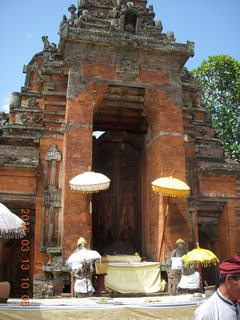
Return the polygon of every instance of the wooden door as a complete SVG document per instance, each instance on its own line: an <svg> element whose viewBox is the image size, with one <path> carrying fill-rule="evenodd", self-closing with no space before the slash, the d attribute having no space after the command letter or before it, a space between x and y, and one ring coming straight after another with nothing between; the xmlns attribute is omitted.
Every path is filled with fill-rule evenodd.
<svg viewBox="0 0 240 320"><path fill-rule="evenodd" d="M21 239L11 239L5 244L4 249L4 255L2 264L0 268L2 267L2 272L1 272L3 281L9 281L11 286L10 297L15 298L20 298L23 296L28 297L26 296L32 297L33 293L33 271L34 263L33 259L34 243L34 233L35 213L33 209L27 209L13 208L10 206L8 206L9 209L20 217L20 218L29 217L29 219L24 221L27 223L28 230L25 237Z"/></svg>
<svg viewBox="0 0 240 320"><path fill-rule="evenodd" d="M102 253L111 249L114 253L122 253L133 252L141 249L141 200L140 196L141 188L141 176L140 169L141 155L139 143L140 139L135 135L124 132L108 132L93 142L93 165L94 171L102 173L109 177L111 181L109 190L101 192L93 196L93 244L95 249Z"/></svg>
<svg viewBox="0 0 240 320"><path fill-rule="evenodd" d="M218 284L218 270L216 265L212 264L209 264L211 265L202 268L202 276L203 286L209 285L214 285ZM211 251L214 252L214 243L212 238L211 240L211 236L215 233L213 232L207 233L201 230L201 226L199 226L199 243L200 247ZM211 226L210 225L209 231L211 230ZM213 229L215 229L214 226Z"/></svg>

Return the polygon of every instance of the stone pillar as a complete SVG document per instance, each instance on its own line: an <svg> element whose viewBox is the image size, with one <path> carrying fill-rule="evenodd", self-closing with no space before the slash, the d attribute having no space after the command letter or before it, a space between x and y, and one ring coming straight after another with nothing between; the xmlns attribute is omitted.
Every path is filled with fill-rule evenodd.
<svg viewBox="0 0 240 320"><path fill-rule="evenodd" d="M89 207L90 201L89 195L84 194L71 190L69 182L73 177L86 171L92 164L92 130L93 108L93 89L91 84L86 85L81 82L80 73L80 66L76 64L70 67L67 96L65 122L62 128L64 132L63 157L63 192L62 196L63 210L63 231L62 238L63 256L64 262L77 246L77 240L81 235L90 243L92 230L91 219Z"/></svg>
<svg viewBox="0 0 240 320"><path fill-rule="evenodd" d="M168 251L171 251L177 238L183 237L183 229L185 237L184 240L188 243L188 217L187 202L185 198L172 198L152 193L151 182L157 178L169 176L173 172L173 176L181 180L186 181L185 155L184 144L184 138L182 118L182 110L176 102L171 100L168 93L161 89L148 89L145 97L147 114L149 122L149 129L146 138L147 170L148 197L149 201L148 212L148 226L149 230L147 243L149 243L147 251L148 256L157 261L159 258L159 248L161 244L162 233L163 235L163 247L161 251L160 261L165 261L165 257ZM168 213L165 230L163 234L165 215L167 204L169 204Z"/></svg>

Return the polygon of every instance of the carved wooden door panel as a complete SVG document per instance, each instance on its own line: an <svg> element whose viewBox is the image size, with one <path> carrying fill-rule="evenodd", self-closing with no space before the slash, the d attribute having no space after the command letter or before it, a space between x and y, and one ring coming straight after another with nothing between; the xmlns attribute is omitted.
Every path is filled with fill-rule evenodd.
<svg viewBox="0 0 240 320"><path fill-rule="evenodd" d="M95 172L99 172L108 176L111 180L111 182L109 190L101 192L93 196L93 240L94 248L103 253L104 249L116 244L116 251L118 251L118 244L124 244L129 251L140 250L141 236L140 183L141 179L140 168L140 151L132 142L128 141L128 134L124 133L110 133L108 132L94 142L94 154L93 167Z"/></svg>

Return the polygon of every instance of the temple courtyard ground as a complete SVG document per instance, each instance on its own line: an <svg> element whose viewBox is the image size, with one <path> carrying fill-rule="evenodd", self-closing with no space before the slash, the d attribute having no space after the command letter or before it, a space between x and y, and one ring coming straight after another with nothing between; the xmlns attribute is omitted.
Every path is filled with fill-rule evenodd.
<svg viewBox="0 0 240 320"><path fill-rule="evenodd" d="M193 319L193 315L196 308L206 299L203 294L200 298L199 294L183 294L173 296L165 295L137 297L97 297L71 298L37 299L29 299L30 306L22 306L22 299L8 299L7 303L0 303L0 320L88 320L161 320L180 319L188 320Z"/></svg>

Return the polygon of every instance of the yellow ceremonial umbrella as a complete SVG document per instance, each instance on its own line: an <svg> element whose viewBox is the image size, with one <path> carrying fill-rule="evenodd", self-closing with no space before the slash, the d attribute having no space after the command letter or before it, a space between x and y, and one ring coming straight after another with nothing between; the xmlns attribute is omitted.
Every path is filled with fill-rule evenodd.
<svg viewBox="0 0 240 320"><path fill-rule="evenodd" d="M175 179L172 175L168 177L159 178L153 181L152 184L152 188L153 192L159 193L165 196L176 197L185 197L189 195L190 191L190 189L188 185L184 182L176 178Z"/></svg>
<svg viewBox="0 0 240 320"><path fill-rule="evenodd" d="M212 251L198 247L190 251L185 255L184 260L184 264L187 266L192 267L201 265L202 267L206 267L210 265L211 263L216 265L219 261L217 257Z"/></svg>
<svg viewBox="0 0 240 320"><path fill-rule="evenodd" d="M219 262L219 260L215 254L211 251L203 248L200 248L198 242L197 244L197 248L194 249L190 251L184 256L183 263L188 267L199 267L200 279L201 289L202 287L202 267L207 267L211 265L209 264L215 264Z"/></svg>
<svg viewBox="0 0 240 320"><path fill-rule="evenodd" d="M162 194L164 196L168 196L168 200L166 209L165 213L163 229L160 245L159 249L158 260L160 260L164 234L168 214L169 204L169 197L186 197L190 194L190 189L188 185L184 182L183 181L176 178L171 175L171 176L159 178L153 181L152 184L152 191L156 193Z"/></svg>

